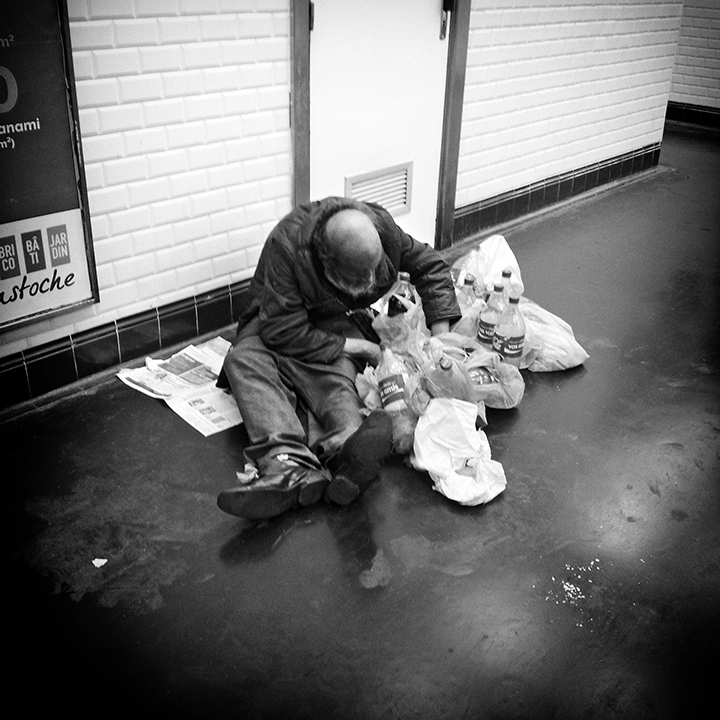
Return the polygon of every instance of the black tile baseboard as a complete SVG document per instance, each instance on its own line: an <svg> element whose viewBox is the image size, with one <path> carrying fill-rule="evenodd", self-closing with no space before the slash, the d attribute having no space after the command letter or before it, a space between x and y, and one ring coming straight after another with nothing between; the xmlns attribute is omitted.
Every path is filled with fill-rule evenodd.
<svg viewBox="0 0 720 720"><path fill-rule="evenodd" d="M144 357L160 350L231 325L249 300L249 281L242 281L207 293L119 320L84 332L72 334L41 346L0 358L0 410L30 400L117 365Z"/></svg>
<svg viewBox="0 0 720 720"><path fill-rule="evenodd" d="M710 107L669 101L667 107L665 121L689 124L717 130L720 130L720 109Z"/></svg>
<svg viewBox="0 0 720 720"><path fill-rule="evenodd" d="M630 152L528 185L466 206L455 211L454 228L454 243L459 242L493 226L503 224L589 191L603 185L658 166L660 151L660 143L655 143Z"/></svg>

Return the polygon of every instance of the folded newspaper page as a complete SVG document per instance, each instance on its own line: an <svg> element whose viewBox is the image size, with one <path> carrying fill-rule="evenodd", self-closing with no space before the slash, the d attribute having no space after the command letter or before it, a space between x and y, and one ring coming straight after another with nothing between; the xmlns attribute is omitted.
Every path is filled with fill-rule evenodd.
<svg viewBox="0 0 720 720"><path fill-rule="evenodd" d="M206 437L242 423L242 419L233 395L215 386L216 381L231 343L219 336L198 345L189 345L165 360L146 358L144 367L120 370L117 376L125 384L150 397L163 399L173 411Z"/></svg>

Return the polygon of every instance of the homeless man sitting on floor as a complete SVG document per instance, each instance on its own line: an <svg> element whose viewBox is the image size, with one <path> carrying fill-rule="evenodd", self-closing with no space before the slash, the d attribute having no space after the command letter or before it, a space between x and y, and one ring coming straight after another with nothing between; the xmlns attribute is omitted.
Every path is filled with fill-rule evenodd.
<svg viewBox="0 0 720 720"><path fill-rule="evenodd" d="M399 271L407 271L421 298L428 327L433 335L444 333L461 317L449 268L436 251L403 232L379 205L332 197L297 208L281 220L268 237L250 285L251 302L239 319L238 334L223 366L251 441L244 454L260 473L252 482L225 490L217 497L220 509L246 519L274 517L296 505L309 506L323 498L343 506L350 503L379 475L379 463L392 451L392 423L389 415L380 409L363 418L363 403L355 388L356 374L381 360L379 340L371 326L372 316L369 306L384 295L395 283Z"/></svg>

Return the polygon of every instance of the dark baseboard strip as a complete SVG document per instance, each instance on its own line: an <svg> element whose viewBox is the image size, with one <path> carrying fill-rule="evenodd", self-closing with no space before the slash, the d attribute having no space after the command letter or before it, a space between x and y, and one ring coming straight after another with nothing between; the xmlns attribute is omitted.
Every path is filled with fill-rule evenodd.
<svg viewBox="0 0 720 720"><path fill-rule="evenodd" d="M249 281L242 281L204 294L118 320L88 331L73 334L41 346L0 358L0 411L32 399L123 363L137 359L231 325L248 300Z"/></svg>
<svg viewBox="0 0 720 720"><path fill-rule="evenodd" d="M666 122L670 122L686 124L716 130L720 130L720 109L704 106L675 102L671 100L668 104L665 118Z"/></svg>
<svg viewBox="0 0 720 720"><path fill-rule="evenodd" d="M603 185L658 166L660 151L660 143L655 143L636 150L525 186L503 194L480 201L456 210L454 224L454 244L476 235L486 229L503 224L592 190Z"/></svg>

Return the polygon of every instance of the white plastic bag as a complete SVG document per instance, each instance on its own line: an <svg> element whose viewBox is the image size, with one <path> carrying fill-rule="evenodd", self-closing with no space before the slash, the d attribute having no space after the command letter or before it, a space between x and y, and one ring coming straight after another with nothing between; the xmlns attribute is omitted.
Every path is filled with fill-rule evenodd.
<svg viewBox="0 0 720 720"><path fill-rule="evenodd" d="M475 428L476 404L449 398L432 398L428 404L426 411L420 416L415 431L413 453L409 459L414 468L428 472L434 483L434 489L446 497L463 505L473 506L489 502L506 488L505 471L500 463L491 459L490 447L485 433Z"/></svg>
<svg viewBox="0 0 720 720"><path fill-rule="evenodd" d="M474 391L473 398L476 402L483 401L487 407L497 409L510 409L518 406L523 397L525 389L525 382L518 368L503 361L499 355L485 348L479 348L470 355L464 364L470 375Z"/></svg>
<svg viewBox="0 0 720 720"><path fill-rule="evenodd" d="M454 267L464 269L475 276L477 282L488 292L492 290L495 283L499 283L502 279L502 271L509 267L513 271L511 282L520 295L525 291L520 270L516 257L503 236L496 233L481 242L472 250L455 263Z"/></svg>
<svg viewBox="0 0 720 720"><path fill-rule="evenodd" d="M567 322L528 299L522 298L520 304L520 311L526 323L526 346L532 345L532 351L521 360L521 366L533 372L549 372L567 369L582 365L590 356L576 340L571 326Z"/></svg>

